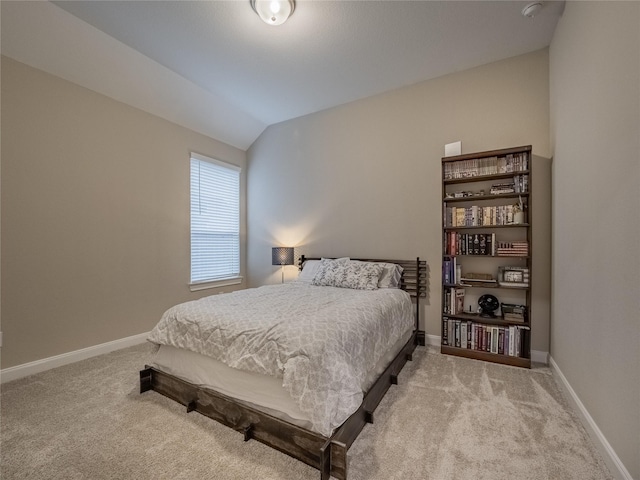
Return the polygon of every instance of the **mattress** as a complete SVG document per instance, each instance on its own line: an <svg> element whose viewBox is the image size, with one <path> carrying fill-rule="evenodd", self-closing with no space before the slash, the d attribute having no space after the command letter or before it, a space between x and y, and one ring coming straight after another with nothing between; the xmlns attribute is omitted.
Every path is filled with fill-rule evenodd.
<svg viewBox="0 0 640 480"><path fill-rule="evenodd" d="M409 294L399 289L358 290L333 287L321 287L298 282L268 286L212 296L178 305L168 310L150 334L149 340L162 346L154 361L157 367L198 385L205 385L246 402L281 412L296 422L302 422L312 430L327 436L360 406L364 393L379 369L385 367L394 350L405 343L414 326L413 310Z"/></svg>
<svg viewBox="0 0 640 480"><path fill-rule="evenodd" d="M308 415L303 412L282 385L282 381L276 378L229 367L217 360L194 352L165 345L160 345L149 365L198 386L210 389L235 399L247 405L277 418L309 430L313 430L313 424ZM362 384L362 390L366 392L400 351L412 335L413 328L409 328L379 361Z"/></svg>

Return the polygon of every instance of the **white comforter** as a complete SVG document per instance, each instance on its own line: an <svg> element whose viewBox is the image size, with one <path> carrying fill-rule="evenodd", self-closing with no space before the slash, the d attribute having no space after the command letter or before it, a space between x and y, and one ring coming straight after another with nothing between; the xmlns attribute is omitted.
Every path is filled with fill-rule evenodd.
<svg viewBox="0 0 640 480"><path fill-rule="evenodd" d="M148 337L151 342L186 349L215 358L231 367L282 378L282 384L299 406L310 418L315 431L328 436L358 408L363 399L362 387L368 372L384 354L414 323L412 305L408 293L398 289L381 289L370 291L315 286L299 282L238 291L230 294L214 295L175 306L166 312Z"/></svg>

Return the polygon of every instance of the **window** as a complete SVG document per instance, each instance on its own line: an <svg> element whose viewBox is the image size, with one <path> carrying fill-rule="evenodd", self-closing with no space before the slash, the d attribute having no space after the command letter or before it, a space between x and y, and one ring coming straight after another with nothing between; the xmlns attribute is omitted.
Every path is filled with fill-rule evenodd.
<svg viewBox="0 0 640 480"><path fill-rule="evenodd" d="M240 264L240 240L239 236L240 220L240 168L236 166L192 153L190 166L191 214L191 284L201 284L223 280L237 279L239 284Z"/></svg>

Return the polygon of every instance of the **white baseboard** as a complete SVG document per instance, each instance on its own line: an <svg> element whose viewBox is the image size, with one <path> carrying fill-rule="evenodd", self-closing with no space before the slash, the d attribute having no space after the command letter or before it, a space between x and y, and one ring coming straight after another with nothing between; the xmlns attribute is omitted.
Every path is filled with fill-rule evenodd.
<svg viewBox="0 0 640 480"><path fill-rule="evenodd" d="M539 363L548 364L548 360L549 356L548 352L531 350L531 358L533 362ZM441 344L441 336L427 334L425 336L427 345L439 347Z"/></svg>
<svg viewBox="0 0 640 480"><path fill-rule="evenodd" d="M434 335L426 334L425 337L426 341L426 345L431 346L435 346L439 347L441 344L441 337L436 335Z"/></svg>
<svg viewBox="0 0 640 480"><path fill-rule="evenodd" d="M552 372L557 379L564 390L565 396L568 400L581 419L583 425L594 442L614 477L620 480L633 480L631 475L619 458L589 413L572 387L551 356L549 362Z"/></svg>
<svg viewBox="0 0 640 480"><path fill-rule="evenodd" d="M140 334L94 346L55 356L0 370L0 383L4 383L54 368L72 363L116 350L140 344L145 342L148 336L149 332Z"/></svg>
<svg viewBox="0 0 640 480"><path fill-rule="evenodd" d="M532 350L531 353L531 358L532 362L541 363L547 365L548 365L549 361L549 352Z"/></svg>

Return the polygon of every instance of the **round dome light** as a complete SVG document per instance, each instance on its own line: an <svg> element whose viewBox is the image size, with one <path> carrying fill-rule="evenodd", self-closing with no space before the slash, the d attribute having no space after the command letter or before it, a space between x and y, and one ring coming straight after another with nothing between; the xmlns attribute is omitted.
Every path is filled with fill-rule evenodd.
<svg viewBox="0 0 640 480"><path fill-rule="evenodd" d="M295 5L294 0L250 0L251 5L254 10L265 23L276 26L284 23L294 11Z"/></svg>

